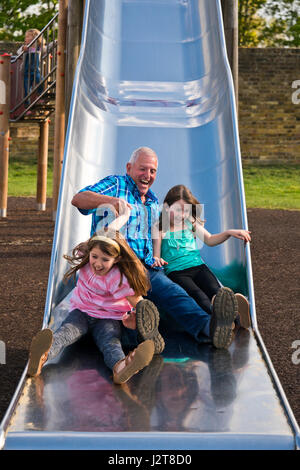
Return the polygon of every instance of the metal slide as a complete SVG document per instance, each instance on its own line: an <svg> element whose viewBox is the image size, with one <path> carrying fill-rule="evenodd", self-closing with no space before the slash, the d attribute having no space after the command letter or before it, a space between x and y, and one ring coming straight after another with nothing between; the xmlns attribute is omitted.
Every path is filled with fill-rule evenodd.
<svg viewBox="0 0 300 470"><path fill-rule="evenodd" d="M133 150L141 146L149 146L157 152L159 159L158 175L153 188L161 202L169 187L181 183L187 185L203 204L207 230L213 233L230 228L247 228L247 224L237 123L232 79L226 54L220 2L216 0L87 0L80 57L75 78L68 129L45 311L44 325L58 326L68 311L68 300L72 285L61 283L67 266L62 257L79 242L89 238L91 219L82 215L71 204L72 197L81 188L111 174L124 174L126 164ZM59 358L45 366L40 377L34 380L26 378L26 369L1 426L1 439L4 449L295 449L299 447L299 430L259 334L256 318L251 267L250 249L235 238L217 247L201 249L203 257L225 285L248 296L251 306L252 327L248 330L240 330L228 351L216 350L209 345L198 345L185 335L165 332L167 345L163 355L155 357L149 367L132 378L125 388L114 385L110 375L94 345L87 339L66 349Z"/></svg>

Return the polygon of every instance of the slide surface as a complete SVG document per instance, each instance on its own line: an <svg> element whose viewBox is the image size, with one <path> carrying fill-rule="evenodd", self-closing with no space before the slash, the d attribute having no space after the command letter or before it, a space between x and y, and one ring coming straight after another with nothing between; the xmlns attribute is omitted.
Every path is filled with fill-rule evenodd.
<svg viewBox="0 0 300 470"><path fill-rule="evenodd" d="M108 175L125 173L125 166L132 152L141 145L155 149L159 159L158 176L152 188L162 203L168 188L181 183L189 187L203 205L206 228L213 233L230 228L247 228L247 222L233 85L226 52L219 0L86 0L81 53L75 77L68 128L43 327L57 328L68 312L68 300L73 285L61 283L68 264L62 258L79 242L89 238L91 218L80 214L71 204L72 197L80 189ZM1 427L2 446L10 449L295 449L299 440L299 431L262 341L257 326L252 279L250 249L237 239L231 239L215 248L202 247L201 254L223 284L247 296L250 300L252 327L248 330L240 329L229 351L215 350L209 345L197 345L187 336L175 333L166 337L166 348L163 355L155 357L149 367L132 378L127 387L116 387L96 348L87 339L67 348L61 356L46 366L38 379L27 379L26 369Z"/></svg>

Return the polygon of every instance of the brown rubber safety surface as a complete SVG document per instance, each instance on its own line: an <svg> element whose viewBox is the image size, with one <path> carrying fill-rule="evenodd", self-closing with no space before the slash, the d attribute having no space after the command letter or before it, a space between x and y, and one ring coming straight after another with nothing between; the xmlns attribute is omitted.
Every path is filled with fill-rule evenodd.
<svg viewBox="0 0 300 470"><path fill-rule="evenodd" d="M28 351L32 338L41 328L45 303L54 225L52 218L51 200L47 200L47 210L43 212L36 211L35 198L16 198L10 197L8 203L7 218L0 219L0 273L1 285L0 308L0 340L5 346L6 356L0 360L0 422L3 417L23 372L28 358ZM251 249L256 307L259 329L274 366L298 423L300 423L299 379L300 375L300 300L299 277L300 255L299 230L300 211L292 211L257 209L248 209L248 221L252 236Z"/></svg>

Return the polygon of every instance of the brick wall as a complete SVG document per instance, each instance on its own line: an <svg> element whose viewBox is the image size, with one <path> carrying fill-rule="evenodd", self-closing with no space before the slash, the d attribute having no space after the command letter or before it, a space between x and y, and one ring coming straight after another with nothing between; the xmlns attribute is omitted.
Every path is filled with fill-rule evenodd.
<svg viewBox="0 0 300 470"><path fill-rule="evenodd" d="M239 128L241 148L243 163L253 162L262 163L300 163L300 104L292 103L292 95L297 90L292 88L292 83L300 78L300 49L250 48L239 48Z"/></svg>
<svg viewBox="0 0 300 470"><path fill-rule="evenodd" d="M24 160L33 158L38 157L38 144L40 132L39 124L33 123L16 122L18 123L11 123L10 126L10 138L11 136L9 157L12 159ZM49 132L48 153L48 158L50 162L53 158L54 138L54 114L50 120Z"/></svg>
<svg viewBox="0 0 300 470"><path fill-rule="evenodd" d="M0 41L0 54L7 53L14 55L15 55L18 49L23 43L24 42L14 42L4 41Z"/></svg>
<svg viewBox="0 0 300 470"><path fill-rule="evenodd" d="M239 131L243 163L300 163L300 104L293 104L292 95L296 90L292 88L292 83L296 80L300 80L300 49L246 48L239 48ZM37 145L39 133L38 125L20 124L11 124L11 136L10 153L11 157L23 159L30 155L37 154ZM53 124L54 116L52 116L52 122L50 126L49 159L53 153ZM0 42L0 51L4 50Z"/></svg>

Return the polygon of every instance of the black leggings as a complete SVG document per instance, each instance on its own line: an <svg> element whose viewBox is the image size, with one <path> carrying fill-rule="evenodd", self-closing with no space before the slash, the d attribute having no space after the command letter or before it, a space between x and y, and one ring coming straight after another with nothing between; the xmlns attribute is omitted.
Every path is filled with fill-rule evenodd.
<svg viewBox="0 0 300 470"><path fill-rule="evenodd" d="M201 264L201 265L178 271L173 271L167 275L172 281L180 285L197 303L203 310L210 314L211 312L211 300L221 287L221 285L215 276L205 264Z"/></svg>

